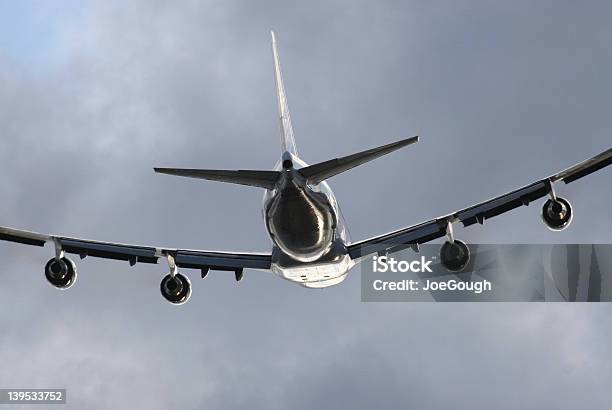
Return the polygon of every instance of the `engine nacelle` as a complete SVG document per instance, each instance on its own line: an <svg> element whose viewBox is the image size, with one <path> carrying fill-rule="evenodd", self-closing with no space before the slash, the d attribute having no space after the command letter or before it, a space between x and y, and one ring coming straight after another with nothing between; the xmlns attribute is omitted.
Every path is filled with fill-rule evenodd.
<svg viewBox="0 0 612 410"><path fill-rule="evenodd" d="M45 276L51 285L59 289L66 289L72 286L75 282L77 278L77 271L75 263L68 258L64 257L59 259L53 258L48 261L45 267Z"/></svg>
<svg viewBox="0 0 612 410"><path fill-rule="evenodd" d="M470 260L470 253L469 249L465 243L455 239L453 242L447 241L444 243L440 250L440 260L442 265L449 271L456 272L463 270Z"/></svg>
<svg viewBox="0 0 612 410"><path fill-rule="evenodd" d="M161 293L167 301L173 304L178 305L186 303L191 296L191 284L188 278L180 273L176 273L173 278L171 274L166 275L162 280L160 286Z"/></svg>
<svg viewBox="0 0 612 410"><path fill-rule="evenodd" d="M555 200L549 199L543 204L541 217L545 225L551 230L558 231L565 229L570 225L573 215L571 204L565 199L557 196Z"/></svg>

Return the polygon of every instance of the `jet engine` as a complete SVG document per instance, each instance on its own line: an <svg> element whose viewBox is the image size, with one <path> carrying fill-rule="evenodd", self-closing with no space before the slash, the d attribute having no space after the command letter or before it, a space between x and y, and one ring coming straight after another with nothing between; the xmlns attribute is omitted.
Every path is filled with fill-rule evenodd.
<svg viewBox="0 0 612 410"><path fill-rule="evenodd" d="M441 264L448 270L454 272L461 271L468 263L470 259L470 250L464 242L457 240L452 240L454 242L446 241L441 248L440 255Z"/></svg>
<svg viewBox="0 0 612 410"><path fill-rule="evenodd" d="M169 274L162 279L160 286L161 293L167 301L173 304L178 305L186 303L189 299L191 295L191 284L188 278L180 273L177 272L175 275Z"/></svg>
<svg viewBox="0 0 612 410"><path fill-rule="evenodd" d="M72 286L75 282L77 278L77 273L76 266L73 261L65 257L58 258L53 258L48 261L45 267L45 275L48 281L55 287L59 289L66 289Z"/></svg>
<svg viewBox="0 0 612 410"><path fill-rule="evenodd" d="M571 205L565 198L557 197L554 199L549 199L543 204L541 217L543 221L548 228L552 230L559 231L568 227L571 222L573 215Z"/></svg>

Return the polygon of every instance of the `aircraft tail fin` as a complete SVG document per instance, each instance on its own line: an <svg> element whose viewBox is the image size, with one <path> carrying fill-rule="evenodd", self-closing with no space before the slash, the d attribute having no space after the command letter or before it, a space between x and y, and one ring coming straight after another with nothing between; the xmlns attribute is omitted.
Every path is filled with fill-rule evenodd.
<svg viewBox="0 0 612 410"><path fill-rule="evenodd" d="M282 152L288 152L296 156L298 155L294 137L293 129L290 114L283 82L279 57L276 42L276 37L274 31L271 31L273 56L274 60L275 79L278 108L278 113L280 126L281 142L281 146Z"/></svg>
<svg viewBox="0 0 612 410"><path fill-rule="evenodd" d="M189 169L165 168L154 168L155 172L170 175L210 180L214 181L238 184L263 188L268 189L273 189L280 174L278 171L241 170L234 171L230 170Z"/></svg>
<svg viewBox="0 0 612 410"><path fill-rule="evenodd" d="M394 151L408 145L418 142L419 137L416 136L371 149L347 156L338 158L315 164L299 169L299 172L312 184L317 184L331 177Z"/></svg>

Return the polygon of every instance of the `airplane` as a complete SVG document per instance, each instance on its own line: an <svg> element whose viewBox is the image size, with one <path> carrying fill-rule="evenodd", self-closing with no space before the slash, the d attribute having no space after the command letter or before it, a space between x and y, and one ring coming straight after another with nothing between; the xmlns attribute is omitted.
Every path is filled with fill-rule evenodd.
<svg viewBox="0 0 612 410"><path fill-rule="evenodd" d="M327 182L329 178L418 141L416 136L353 154L310 165L306 164L298 155L287 99L283 83L275 33L271 32L281 149L281 157L273 170L230 170L153 168L158 173L257 187L265 190L263 201L263 219L273 245L270 253L246 253L222 252L133 245L87 240L0 227L0 239L28 245L43 246L48 242L54 245L55 255L45 265L45 276L49 283L60 290L72 287L77 278L77 266L66 254L128 261L131 266L137 263L157 264L160 260L168 262L169 273L162 278L160 292L169 303L180 305L189 300L192 292L191 281L178 269L200 269L202 279L212 270L233 272L237 281L242 279L244 269L267 271L308 288L323 288L341 283L347 276L352 267L369 255L390 253L402 249L411 248L418 252L419 245L436 239L447 237L440 249L440 262L449 272L460 272L470 260L470 251L467 245L453 236L453 224L460 222L466 227L486 220L521 206L526 206L535 200L548 196L541 209L541 218L545 225L552 230L561 230L568 227L573 217L573 211L569 201L555 194L554 183L561 181L567 184L612 164L612 148L567 169L507 193L463 209L414 225L357 242L351 242L337 201Z"/></svg>

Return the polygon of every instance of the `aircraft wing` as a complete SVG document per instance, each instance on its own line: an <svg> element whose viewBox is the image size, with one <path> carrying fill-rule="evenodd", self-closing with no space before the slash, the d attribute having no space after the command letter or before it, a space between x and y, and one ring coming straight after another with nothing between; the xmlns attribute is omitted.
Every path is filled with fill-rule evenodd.
<svg viewBox="0 0 612 410"><path fill-rule="evenodd" d="M478 222L482 224L486 220L521 206L527 206L533 201L549 195L552 189L552 183L562 181L567 184L612 164L612 148L611 148L591 158L542 180L537 181L508 193L441 217L382 235L365 240L353 243L348 246L348 253L352 259L357 259L370 254L397 250L408 247L416 247L420 244L445 236L450 223L459 221L466 227Z"/></svg>
<svg viewBox="0 0 612 410"><path fill-rule="evenodd" d="M126 261L133 265L140 263L156 264L161 257L164 262L169 255L173 257L176 266L184 268L201 269L204 276L209 270L219 270L241 272L246 268L265 270L269 270L271 263L271 254L251 253L217 252L201 250L191 250L157 247L132 245L95 241L43 234L4 227L0 227L0 240L8 241L35 246L43 246L48 242L55 244L56 248L66 253L79 255L82 259L89 256L93 257Z"/></svg>

